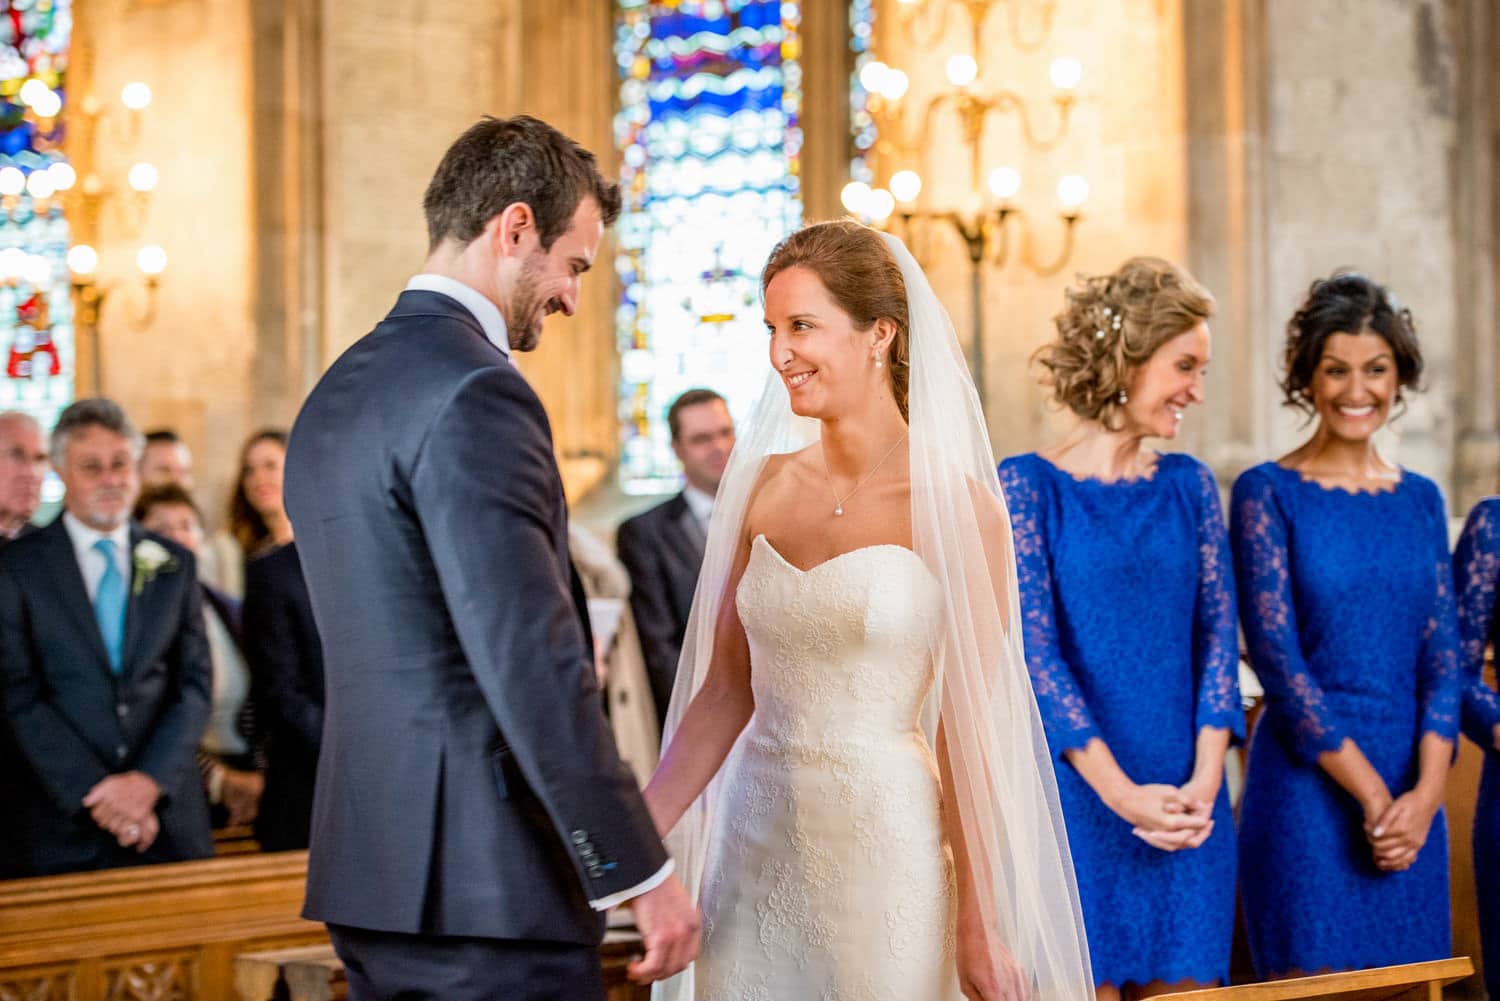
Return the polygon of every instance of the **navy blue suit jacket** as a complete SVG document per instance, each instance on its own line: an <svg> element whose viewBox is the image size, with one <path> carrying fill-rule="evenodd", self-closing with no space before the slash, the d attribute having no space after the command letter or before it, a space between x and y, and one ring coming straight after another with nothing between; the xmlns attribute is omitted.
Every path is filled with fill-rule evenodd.
<svg viewBox="0 0 1500 1001"><path fill-rule="evenodd" d="M212 668L203 625L201 598L193 556L172 542L130 526L131 548L149 537L170 552L176 567L160 571L138 589L132 585L128 608L122 672L113 676L67 529L60 517L45 529L16 540L0 550L0 689L13 752L3 764L14 788L5 823L18 834L16 875L37 875L211 856L212 839L206 800L194 754L206 726L211 702ZM107 775L135 770L150 774L164 792L157 809L161 830L156 842L144 855L119 847L114 838L96 826L81 805L86 793Z"/></svg>
<svg viewBox="0 0 1500 1001"><path fill-rule="evenodd" d="M570 586L565 503L545 411L531 388L463 306L438 293L407 291L384 321L347 351L319 381L294 425L286 462L285 497L324 650L327 695L311 837L306 916L381 931L595 944L602 938L603 916L588 903L640 884L663 866L666 857L628 768L620 761L606 722Z"/></svg>

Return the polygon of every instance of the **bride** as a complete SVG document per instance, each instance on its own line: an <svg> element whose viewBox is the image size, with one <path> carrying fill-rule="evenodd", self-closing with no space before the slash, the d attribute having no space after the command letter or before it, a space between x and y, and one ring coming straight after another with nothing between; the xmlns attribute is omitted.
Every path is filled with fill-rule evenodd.
<svg viewBox="0 0 1500 1001"><path fill-rule="evenodd" d="M1085 939L1049 755L1023 661L1010 529L979 404L947 315L901 241L845 220L800 229L774 250L761 277L773 373L721 484L666 729L667 750L644 796L705 916L702 950L697 964L655 990L658 1001L912 1001L1093 999Z"/></svg>

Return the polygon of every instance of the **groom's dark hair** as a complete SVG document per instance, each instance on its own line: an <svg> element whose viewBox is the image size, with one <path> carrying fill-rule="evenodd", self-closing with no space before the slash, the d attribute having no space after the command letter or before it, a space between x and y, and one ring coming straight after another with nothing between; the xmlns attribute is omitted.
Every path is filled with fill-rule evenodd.
<svg viewBox="0 0 1500 1001"><path fill-rule="evenodd" d="M425 193L423 203L431 250L448 238L466 245L478 237L488 222L514 202L529 205L535 217L541 246L546 251L568 228L580 202L588 195L598 203L605 226L612 224L620 214L621 198L618 185L602 178L594 155L553 127L534 117L524 115L506 119L486 117L464 132L447 150Z"/></svg>

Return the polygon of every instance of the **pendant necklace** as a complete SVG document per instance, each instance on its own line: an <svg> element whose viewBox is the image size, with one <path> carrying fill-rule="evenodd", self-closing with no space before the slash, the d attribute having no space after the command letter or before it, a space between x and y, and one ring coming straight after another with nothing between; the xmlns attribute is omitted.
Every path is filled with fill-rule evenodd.
<svg viewBox="0 0 1500 1001"><path fill-rule="evenodd" d="M844 513L843 504L856 493L881 467L905 439L907 435L903 434L891 447L865 476L859 480L853 488L841 499L838 495L827 463L826 450L819 447L831 492L835 501L834 515L841 517Z"/></svg>

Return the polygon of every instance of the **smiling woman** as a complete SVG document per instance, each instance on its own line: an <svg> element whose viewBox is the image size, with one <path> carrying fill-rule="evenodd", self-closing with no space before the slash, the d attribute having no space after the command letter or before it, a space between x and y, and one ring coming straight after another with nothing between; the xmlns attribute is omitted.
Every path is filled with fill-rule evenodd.
<svg viewBox="0 0 1500 1001"><path fill-rule="evenodd" d="M1240 864L1258 877L1241 888L1252 961L1261 977L1429 960L1449 955L1448 881L1444 791L1457 728L1459 687L1454 597L1443 498L1434 483L1379 456L1372 437L1421 376L1422 360L1411 318L1381 286L1360 274L1340 273L1316 282L1287 327L1285 401L1318 419L1312 438L1291 453L1243 473L1233 488L1232 531L1242 619L1253 667L1267 694L1264 718L1254 737L1240 817Z"/></svg>

